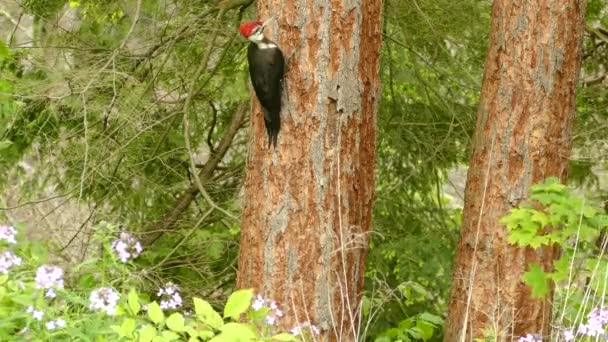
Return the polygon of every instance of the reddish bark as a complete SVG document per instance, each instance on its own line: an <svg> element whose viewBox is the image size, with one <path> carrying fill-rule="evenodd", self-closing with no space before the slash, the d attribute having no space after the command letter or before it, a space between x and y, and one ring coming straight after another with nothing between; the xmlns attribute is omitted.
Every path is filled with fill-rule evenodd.
<svg viewBox="0 0 608 342"><path fill-rule="evenodd" d="M461 237L456 256L445 341L467 341L484 336L484 330L496 334L496 341L510 341L515 337L530 333L548 335L551 316L551 295L541 300L530 298L530 288L520 280L530 263L538 263L548 271L556 254L555 248L529 249L516 248L507 243L506 230L499 222L502 216L527 197L530 185L555 175L566 181L571 142L571 131L575 102L575 89L580 61L580 50L584 27L585 1L513 0L497 0L493 2L492 24L489 50L486 60L480 105L466 190Z"/></svg>
<svg viewBox="0 0 608 342"><path fill-rule="evenodd" d="M261 112L257 99L253 101L251 143L247 165L237 287L242 288L252 287L266 297L275 299L285 310L285 317L280 323L283 328L290 328L298 322L310 321L322 329L323 338L354 340L362 288L374 190L376 116L380 89L379 68L381 1L305 0L261 0L257 2L259 18L264 19L274 15L276 19L266 30L268 37L278 42L288 59L287 92L277 150L268 150Z"/></svg>

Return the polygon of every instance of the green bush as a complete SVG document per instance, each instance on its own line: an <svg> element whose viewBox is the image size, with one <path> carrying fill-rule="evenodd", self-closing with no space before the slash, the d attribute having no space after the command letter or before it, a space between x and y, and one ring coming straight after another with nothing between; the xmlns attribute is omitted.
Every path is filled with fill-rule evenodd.
<svg viewBox="0 0 608 342"><path fill-rule="evenodd" d="M182 299L177 285L167 284L156 293L157 300L151 300L149 295L140 293L129 281L129 274L135 266L130 262L143 252L141 245L131 234L123 232L115 239L100 240L103 247L100 255L72 268L65 275L63 268L49 262L49 254L44 244L17 239L21 226L0 225L0 341L136 341L141 342L156 341L300 341L313 334L318 334L317 328L307 322L296 327L290 332L279 332L275 324L283 315L277 304L255 295L251 289L238 290L230 295L221 315L204 299L194 298L189 303L194 310L184 310ZM111 236L116 234L106 234L114 227L107 224L98 236Z"/></svg>

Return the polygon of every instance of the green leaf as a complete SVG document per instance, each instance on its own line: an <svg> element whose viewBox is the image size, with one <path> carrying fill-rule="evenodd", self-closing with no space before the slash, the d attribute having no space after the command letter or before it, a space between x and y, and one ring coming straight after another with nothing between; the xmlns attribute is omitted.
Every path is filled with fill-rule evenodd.
<svg viewBox="0 0 608 342"><path fill-rule="evenodd" d="M128 296L128 303L129 307L134 315L138 314L141 308L138 295L134 288L132 288L129 293Z"/></svg>
<svg viewBox="0 0 608 342"><path fill-rule="evenodd" d="M4 57L6 57L10 55L10 51L4 41L0 40L0 61L4 59Z"/></svg>
<svg viewBox="0 0 608 342"><path fill-rule="evenodd" d="M373 341L376 342L392 342L392 341L389 337L385 336L381 336L377 338Z"/></svg>
<svg viewBox="0 0 608 342"><path fill-rule="evenodd" d="M139 337L138 341L141 342L149 342L153 340L156 335L156 329L154 326L150 325L145 325L139 332Z"/></svg>
<svg viewBox="0 0 608 342"><path fill-rule="evenodd" d="M422 320L418 320L416 323L416 326L422 334L422 337L425 341L429 339L433 336L433 325L427 322Z"/></svg>
<svg viewBox="0 0 608 342"><path fill-rule="evenodd" d="M542 298L546 296L549 291L548 280L548 275L541 268L539 264L530 264L530 270L523 275L522 278L527 285L531 286L532 290L531 298Z"/></svg>
<svg viewBox="0 0 608 342"><path fill-rule="evenodd" d="M565 253L563 254L562 254L558 260L554 261L554 271L551 275L552 280L556 282L557 282L568 279L569 275L569 255Z"/></svg>
<svg viewBox="0 0 608 342"><path fill-rule="evenodd" d="M227 301L226 305L224 309L224 318L230 317L235 320L238 320L241 314L245 313L250 306L253 296L253 289L243 289L237 291L230 295Z"/></svg>
<svg viewBox="0 0 608 342"><path fill-rule="evenodd" d="M214 329L219 329L224 323L224 321L220 314L215 311L209 303L204 300L195 297L193 300L196 314L198 319L209 326Z"/></svg>
<svg viewBox="0 0 608 342"><path fill-rule="evenodd" d="M426 312L423 312L425 313L420 314L418 319L421 320L431 323L437 326L441 326L443 324L443 320L440 316L434 315L430 313Z"/></svg>
<svg viewBox="0 0 608 342"><path fill-rule="evenodd" d="M0 151L1 151L8 148L9 147L13 144L11 141L7 140L2 140L4 141L0 141Z"/></svg>
<svg viewBox="0 0 608 342"><path fill-rule="evenodd" d="M183 316L179 313L172 313L168 318L166 322L167 327L173 331L177 332L181 332L184 331L184 320Z"/></svg>
<svg viewBox="0 0 608 342"><path fill-rule="evenodd" d="M179 338L181 337L177 334L171 331L166 330L162 332L162 336L165 340L166 341L173 341L181 339Z"/></svg>
<svg viewBox="0 0 608 342"><path fill-rule="evenodd" d="M232 323L232 322L224 325L220 330L222 333L209 341L220 342L224 341L229 342L244 342L255 341L258 336L257 335L254 328L248 324L240 323Z"/></svg>
<svg viewBox="0 0 608 342"><path fill-rule="evenodd" d="M120 336L118 337L124 337L124 335L120 326L116 325L111 325L110 327L112 331L113 331Z"/></svg>
<svg viewBox="0 0 608 342"><path fill-rule="evenodd" d="M190 337L196 337L200 336L199 331L192 326L190 325L185 325L184 330Z"/></svg>
<svg viewBox="0 0 608 342"><path fill-rule="evenodd" d="M154 323L159 324L163 322L164 320L164 314L162 310L159 305L155 302L153 302L149 304L148 312L148 316Z"/></svg>
<svg viewBox="0 0 608 342"><path fill-rule="evenodd" d="M548 225L550 221L548 217L545 213L540 211L534 210L531 216L531 220L537 223L541 226L539 227L544 227Z"/></svg>
<svg viewBox="0 0 608 342"><path fill-rule="evenodd" d="M133 332L135 329L136 323L134 319L131 319L129 318L124 320L122 326L121 324L121 329L123 336L131 336Z"/></svg>
<svg viewBox="0 0 608 342"><path fill-rule="evenodd" d="M296 340L295 336L289 333L280 333L282 334L275 335L270 338L274 341L296 341Z"/></svg>

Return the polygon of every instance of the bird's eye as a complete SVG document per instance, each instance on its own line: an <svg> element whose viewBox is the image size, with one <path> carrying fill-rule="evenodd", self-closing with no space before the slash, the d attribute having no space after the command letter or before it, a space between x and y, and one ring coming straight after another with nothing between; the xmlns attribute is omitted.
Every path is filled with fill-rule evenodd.
<svg viewBox="0 0 608 342"><path fill-rule="evenodd" d="M253 34L259 34L262 30L262 28L263 27L259 26L257 27L253 30Z"/></svg>

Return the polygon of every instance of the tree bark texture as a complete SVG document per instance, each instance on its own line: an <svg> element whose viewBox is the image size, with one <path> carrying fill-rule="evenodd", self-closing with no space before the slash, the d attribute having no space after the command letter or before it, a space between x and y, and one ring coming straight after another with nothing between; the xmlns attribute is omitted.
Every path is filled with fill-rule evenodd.
<svg viewBox="0 0 608 342"><path fill-rule="evenodd" d="M299 323L310 321L322 330L321 340L354 340L362 290L374 191L376 117L380 92L379 62L381 43L381 0L258 0L257 4L258 18L264 20L274 15L275 19L265 30L267 37L277 42L287 59L287 85L283 100L282 125L276 149L268 149L262 113L257 98L253 100L251 141L247 164L237 287L253 288L267 298L275 299L286 313L278 325L288 329Z"/></svg>
<svg viewBox="0 0 608 342"><path fill-rule="evenodd" d="M579 70L581 45L584 29L585 0L556 1L546 0L495 0L493 4L491 33L482 86L481 100L473 142L473 149L467 181L461 238L456 255L445 341L471 341L489 332L496 335L496 341L508 341L528 333L548 335L551 316L551 296L541 300L530 298L530 288L522 282L522 275L530 263L538 263L546 270L550 269L557 252L555 248L528 249L517 248L507 243L506 228L499 223L500 218L527 197L531 185L551 176L557 176L566 181L571 142L571 131L575 102L575 88Z"/></svg>

